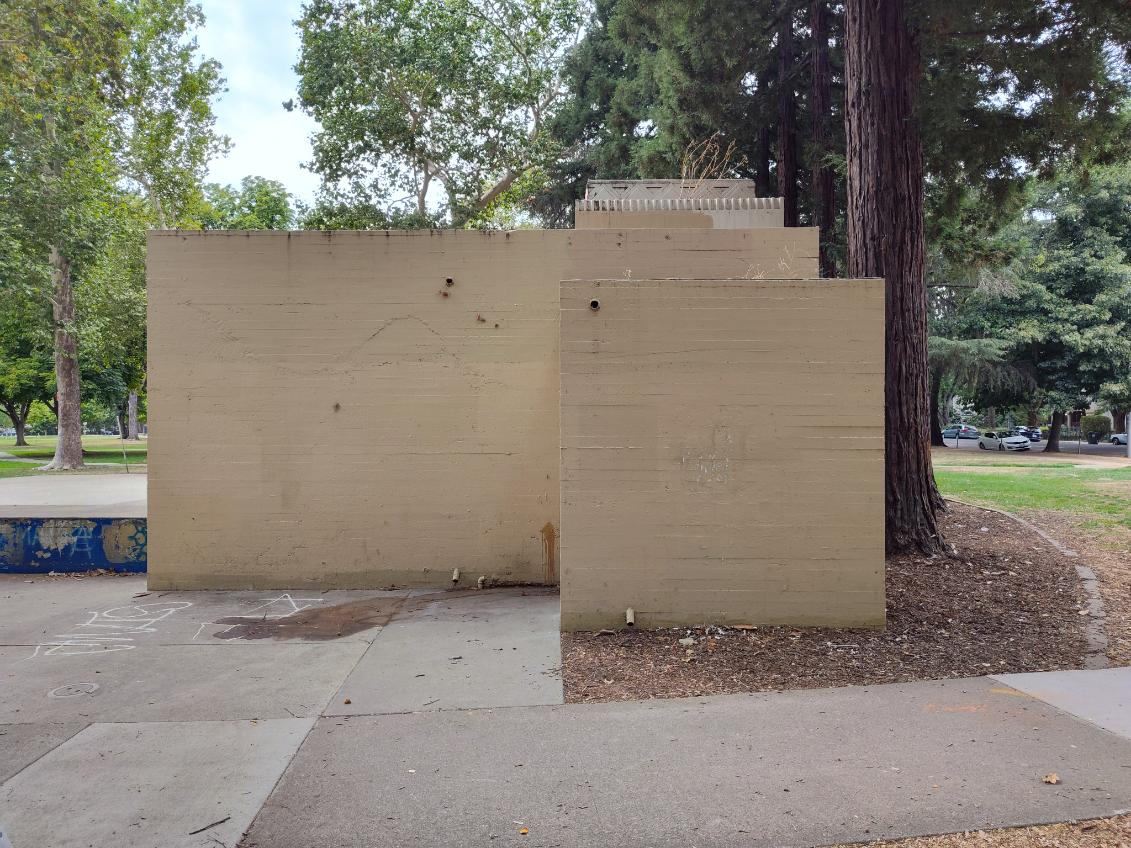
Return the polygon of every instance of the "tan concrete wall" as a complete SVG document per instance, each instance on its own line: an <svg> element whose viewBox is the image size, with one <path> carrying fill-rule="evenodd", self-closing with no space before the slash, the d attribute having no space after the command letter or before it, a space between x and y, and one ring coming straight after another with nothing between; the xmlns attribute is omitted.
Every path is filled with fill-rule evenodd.
<svg viewBox="0 0 1131 848"><path fill-rule="evenodd" d="M149 241L149 576L153 588L443 585L457 566L471 583L480 575L515 581L555 581L559 491L559 280L581 276L814 276L818 240L813 229L754 231L541 231L153 233Z"/></svg>
<svg viewBox="0 0 1131 848"><path fill-rule="evenodd" d="M561 292L562 477L561 592L563 630L624 627L626 608L633 607L639 627L727 623L881 627L884 622L883 344L884 289L882 280L732 281L564 281Z"/></svg>
<svg viewBox="0 0 1131 848"><path fill-rule="evenodd" d="M579 209L575 210L575 225L577 229L614 228L691 228L746 229L784 226L784 211L780 208L764 209L676 210L650 211L591 211Z"/></svg>

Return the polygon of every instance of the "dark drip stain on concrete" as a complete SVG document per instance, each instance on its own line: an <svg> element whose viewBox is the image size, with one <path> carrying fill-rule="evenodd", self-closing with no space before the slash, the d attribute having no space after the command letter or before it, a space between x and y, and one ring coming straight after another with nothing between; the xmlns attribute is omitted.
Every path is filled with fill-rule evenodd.
<svg viewBox="0 0 1131 848"><path fill-rule="evenodd" d="M330 640L352 635L368 629L385 626L397 616L420 611L432 604L491 594L494 590L468 589L436 592L409 597L403 596L383 596L364 599L328 606L311 607L284 617L233 616L220 619L213 624L227 626L224 630L213 634L215 638L227 640L236 639L256 640L261 639L319 641Z"/></svg>

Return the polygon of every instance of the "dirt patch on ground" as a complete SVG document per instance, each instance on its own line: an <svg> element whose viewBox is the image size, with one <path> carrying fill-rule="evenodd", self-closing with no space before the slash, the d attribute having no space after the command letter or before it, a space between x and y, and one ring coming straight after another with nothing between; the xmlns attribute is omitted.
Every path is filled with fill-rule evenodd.
<svg viewBox="0 0 1131 848"><path fill-rule="evenodd" d="M746 631L712 628L617 632L613 635L562 634L563 676L567 702L605 701L697 696L738 692L874 684L1016 672L1081 668L1085 652L1083 596L1072 560L1005 516L955 504L941 521L947 541L957 549L956 558L912 556L891 557L887 564L888 627L881 631L769 627Z"/></svg>
<svg viewBox="0 0 1131 848"><path fill-rule="evenodd" d="M886 848L1131 848L1131 816L1120 816L1115 818L1032 827L969 832L930 837L913 838L887 842L867 843Z"/></svg>
<svg viewBox="0 0 1131 848"><path fill-rule="evenodd" d="M1078 553L1080 564L1091 567L1096 575L1106 614L1104 622L1108 643L1107 655L1111 665L1131 665L1131 528L1100 517L1045 510L1023 512L1024 517Z"/></svg>

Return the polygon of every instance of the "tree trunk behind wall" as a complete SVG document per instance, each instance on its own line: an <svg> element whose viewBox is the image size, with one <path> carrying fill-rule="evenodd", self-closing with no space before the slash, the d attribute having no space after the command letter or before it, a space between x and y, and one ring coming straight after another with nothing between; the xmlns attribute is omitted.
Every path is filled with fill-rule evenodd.
<svg viewBox="0 0 1131 848"><path fill-rule="evenodd" d="M778 148L777 171L778 193L783 197L784 226L795 227L798 223L798 199L796 107L793 79L795 59L795 51L792 14L787 11L782 17L779 33L777 86L778 94Z"/></svg>
<svg viewBox="0 0 1131 848"><path fill-rule="evenodd" d="M846 140L848 175L848 277L884 277L886 285L885 406L886 547L892 553L916 549L931 553L941 549L935 510L946 508L934 483L930 452L927 347L927 308L924 255L922 151L916 109L921 68L917 39L904 17L904 0L846 0Z"/></svg>
<svg viewBox="0 0 1131 848"><path fill-rule="evenodd" d="M75 311L70 262L53 247L51 257L54 279L53 307L58 437L54 458L45 468L53 470L69 470L83 467L80 375L77 357L77 345L73 330Z"/></svg>
<svg viewBox="0 0 1131 848"><path fill-rule="evenodd" d="M931 375L929 391L930 395L930 440L932 446L947 447L942 433L940 414L939 394L941 390L941 376Z"/></svg>
<svg viewBox="0 0 1131 848"><path fill-rule="evenodd" d="M139 439L138 422L138 396L136 392L131 391L128 396L127 407L127 426L126 439L132 441L136 441Z"/></svg>
<svg viewBox="0 0 1131 848"><path fill-rule="evenodd" d="M1061 432L1065 419L1065 414L1059 411L1055 411L1052 417L1052 421L1044 452L1060 452L1060 440Z"/></svg>
<svg viewBox="0 0 1131 848"><path fill-rule="evenodd" d="M834 237L836 198L834 170L825 160L829 147L828 127L831 110L831 68L829 59L828 0L812 0L810 10L810 24L813 42L812 59L812 81L810 101L813 139L812 190L816 224L820 231L820 273L823 278L837 277L837 269L829 249Z"/></svg>
<svg viewBox="0 0 1131 848"><path fill-rule="evenodd" d="M771 131L769 125L763 124L758 131L757 160L755 170L755 192L758 197L770 197L770 170L769 166L771 155Z"/></svg>

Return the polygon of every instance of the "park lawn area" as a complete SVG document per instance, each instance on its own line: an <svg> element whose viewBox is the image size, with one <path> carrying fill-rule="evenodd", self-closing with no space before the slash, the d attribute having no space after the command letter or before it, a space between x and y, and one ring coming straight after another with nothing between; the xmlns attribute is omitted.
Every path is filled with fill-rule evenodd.
<svg viewBox="0 0 1131 848"><path fill-rule="evenodd" d="M37 465L32 463L0 459L0 479L12 477L24 476L28 476L36 472Z"/></svg>
<svg viewBox="0 0 1131 848"><path fill-rule="evenodd" d="M83 436L84 459L88 462L124 464L145 464L147 460L147 442L143 440L139 442L125 443L125 458L123 458L123 441L114 436ZM57 436L28 436L28 447L14 447L14 438L7 437L0 440L0 451L17 456L49 461L54 455Z"/></svg>
<svg viewBox="0 0 1131 848"><path fill-rule="evenodd" d="M1070 464L1054 463L1031 465L1015 463L988 465L979 469L938 466L935 471L936 480L942 494L975 504L1000 508L1009 511L1052 510L1094 516L1101 522L1131 528L1131 468L1082 468Z"/></svg>

